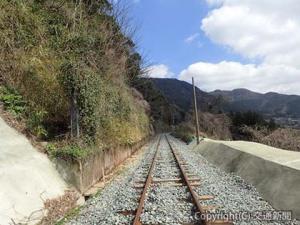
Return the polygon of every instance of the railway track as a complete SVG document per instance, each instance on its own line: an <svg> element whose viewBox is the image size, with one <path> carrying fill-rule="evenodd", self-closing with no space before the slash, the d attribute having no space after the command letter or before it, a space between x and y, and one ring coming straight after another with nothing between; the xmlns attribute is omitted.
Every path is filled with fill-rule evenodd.
<svg viewBox="0 0 300 225"><path fill-rule="evenodd" d="M227 225L234 224L230 221L220 220L209 221L207 214L214 208L205 204L205 201L214 198L214 196L199 196L194 189L202 184L200 178L193 175L182 157L170 140L167 135L161 135L157 142L156 149L148 170L145 180L136 182L136 188L141 188L142 190L138 207L135 214L133 225L155 224L164 224L168 222L166 221L163 223L156 221L150 222L149 215L151 216L152 211L159 211L159 207L155 206L155 201L158 200L169 202L169 206L171 207L176 205L176 209L181 211L177 214L184 215L177 218L170 218L170 224L178 224L191 225L195 224L210 225ZM156 194L161 187L163 187L163 191L168 194L162 196L155 197ZM167 148L162 148L160 143L164 141L167 142ZM164 198L168 198L168 195L172 198L170 202L169 199L159 199L160 197ZM184 207L177 207L181 205ZM179 195L176 193L182 193ZM184 217L187 219L182 219Z"/></svg>
<svg viewBox="0 0 300 225"><path fill-rule="evenodd" d="M196 224L217 225L224 225L233 224L231 221L219 220L211 220L216 217L222 219L229 217L238 225L248 224L253 225L298 225L298 221L275 221L263 220L252 217L240 217L242 211L247 216L256 215L257 212L276 213L274 209L265 201L254 188L239 177L225 172L212 165L198 153L179 140L169 135L165 136L161 135L150 141L131 163L126 166L123 171L96 196L88 200L79 213L66 224L71 225L130 225L134 224L151 225L192 225Z"/></svg>

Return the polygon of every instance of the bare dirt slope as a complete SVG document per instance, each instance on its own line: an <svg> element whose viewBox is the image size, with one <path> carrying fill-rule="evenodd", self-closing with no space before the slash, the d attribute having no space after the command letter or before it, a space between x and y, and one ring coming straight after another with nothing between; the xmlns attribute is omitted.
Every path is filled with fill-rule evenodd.
<svg viewBox="0 0 300 225"><path fill-rule="evenodd" d="M0 117L0 224L2 225L18 223L35 224L43 212L42 209L44 200L53 198L63 194L68 187L59 175L54 166L48 158L47 156L37 151L24 136L20 134L6 124L4 120Z"/></svg>

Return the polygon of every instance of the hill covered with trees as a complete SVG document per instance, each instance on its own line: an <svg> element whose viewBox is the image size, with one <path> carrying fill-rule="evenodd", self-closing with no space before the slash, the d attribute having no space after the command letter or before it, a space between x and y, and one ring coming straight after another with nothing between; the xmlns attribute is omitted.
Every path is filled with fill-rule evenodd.
<svg viewBox="0 0 300 225"><path fill-rule="evenodd" d="M120 23L119 13L113 4L106 0L12 0L2 0L0 4L0 80L1 84L0 95L3 106L20 120L25 121L27 130L41 139L54 143L48 148L56 154L67 154L80 157L87 154L91 146L96 146L100 149L113 145L132 144L149 135L149 119L141 99L137 99L130 84L140 73L141 56L136 52L134 43Z"/></svg>
<svg viewBox="0 0 300 225"><path fill-rule="evenodd" d="M278 118L277 121L283 125L290 125L285 123L285 120L292 119L298 120L298 125L295 126L300 128L300 109L299 105L300 101L300 96L296 95L288 95L271 92L263 94L255 92L245 89L237 89L230 91L225 91L217 90L213 92L210 92L210 94L224 99L223 105L224 111L245 112L250 110L255 111L262 114L267 117L272 118Z"/></svg>

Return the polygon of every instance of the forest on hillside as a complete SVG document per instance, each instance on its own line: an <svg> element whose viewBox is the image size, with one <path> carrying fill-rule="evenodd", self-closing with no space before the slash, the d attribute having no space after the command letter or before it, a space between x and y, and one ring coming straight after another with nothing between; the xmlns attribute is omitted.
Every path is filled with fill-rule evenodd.
<svg viewBox="0 0 300 225"><path fill-rule="evenodd" d="M10 112L16 119L24 124L24 130L38 138L49 142L48 148L51 154L75 157L82 157L88 154L95 146L100 149L115 145L130 145L139 141L149 135L150 128L147 104L131 85L133 80L137 79L141 72L141 58L132 39L133 29L126 23L125 14L121 5L113 4L106 0L2 0L0 4L0 99L5 110Z"/></svg>

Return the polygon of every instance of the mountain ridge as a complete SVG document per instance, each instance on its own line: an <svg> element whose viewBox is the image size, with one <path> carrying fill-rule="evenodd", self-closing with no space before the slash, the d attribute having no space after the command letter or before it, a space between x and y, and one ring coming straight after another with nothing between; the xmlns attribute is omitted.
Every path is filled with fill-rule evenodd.
<svg viewBox="0 0 300 225"><path fill-rule="evenodd" d="M217 90L209 93L215 96L220 96L224 98L228 103L224 106L225 111L231 110L232 111L247 111L249 110L256 111L268 116L279 117L283 117L300 118L300 107L296 107L300 104L300 95L290 95L282 94L274 92L268 92L264 94L256 92L246 89L235 89L231 91L223 91Z"/></svg>
<svg viewBox="0 0 300 225"><path fill-rule="evenodd" d="M175 78L149 78L154 84L165 96L171 103L176 105L180 108L186 112L192 110L193 106L193 92L192 85L185 81L179 80ZM218 110L218 108L214 106L218 98L196 87L197 104L199 108L203 111Z"/></svg>
<svg viewBox="0 0 300 225"><path fill-rule="evenodd" d="M300 95L292 95L282 94L274 92L260 93L249 90L245 88L240 88L231 90L217 90L210 92L206 92L196 87L197 98L198 100L198 105L201 111L212 111L216 113L220 111L229 113L231 111L235 112L242 111L255 111L261 114L268 119L269 118L273 118L281 124L289 123L288 120L294 119L299 121L295 123L300 124ZM186 112L192 110L193 105L192 98L192 86L190 83L173 78L148 78L152 80L155 85L166 97L169 101L178 106Z"/></svg>

